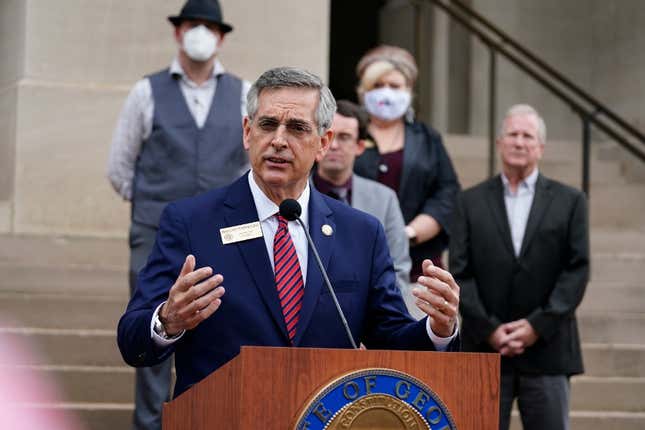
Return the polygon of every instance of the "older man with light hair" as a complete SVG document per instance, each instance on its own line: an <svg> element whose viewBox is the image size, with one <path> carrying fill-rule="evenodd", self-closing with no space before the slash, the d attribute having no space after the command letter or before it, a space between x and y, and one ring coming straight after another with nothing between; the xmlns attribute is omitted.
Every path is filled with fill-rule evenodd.
<svg viewBox="0 0 645 430"><path fill-rule="evenodd" d="M501 124L497 145L502 164L502 173L465 191L459 196L450 246L450 269L461 286L462 346L465 351L498 352L502 355L500 430L508 430L513 400L517 398L524 430L568 430L569 376L584 372L575 312L583 297L589 276L589 248L587 202L582 192L548 178L539 172L538 165L545 149L546 127L543 119L532 106L521 104L509 108Z"/></svg>

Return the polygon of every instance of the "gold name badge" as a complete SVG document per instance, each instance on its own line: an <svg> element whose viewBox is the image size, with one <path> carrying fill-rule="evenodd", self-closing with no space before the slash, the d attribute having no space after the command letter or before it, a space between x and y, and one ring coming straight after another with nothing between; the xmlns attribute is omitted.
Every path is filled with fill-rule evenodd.
<svg viewBox="0 0 645 430"><path fill-rule="evenodd" d="M239 242L264 236L261 229L260 221L253 222L220 229L221 240L224 245Z"/></svg>

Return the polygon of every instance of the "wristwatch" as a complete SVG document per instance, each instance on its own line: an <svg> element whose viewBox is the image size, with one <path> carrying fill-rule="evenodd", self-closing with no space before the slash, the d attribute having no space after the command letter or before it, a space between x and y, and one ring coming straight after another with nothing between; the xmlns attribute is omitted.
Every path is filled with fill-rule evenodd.
<svg viewBox="0 0 645 430"><path fill-rule="evenodd" d="M169 336L166 331L165 327L162 321L161 321L159 313L158 313L154 316L153 325L153 329L155 333L161 337L166 340L170 340L180 336L183 333L181 332L173 336Z"/></svg>

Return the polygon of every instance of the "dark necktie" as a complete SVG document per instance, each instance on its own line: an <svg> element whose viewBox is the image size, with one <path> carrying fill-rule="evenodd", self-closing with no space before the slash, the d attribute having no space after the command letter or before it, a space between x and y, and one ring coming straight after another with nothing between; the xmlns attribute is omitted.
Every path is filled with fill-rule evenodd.
<svg viewBox="0 0 645 430"><path fill-rule="evenodd" d="M295 337L297 324L304 294L304 285L300 266L295 247L288 230L287 220L278 214L278 228L274 240L274 254L275 276L276 286L282 309L289 337L292 344Z"/></svg>
<svg viewBox="0 0 645 430"><path fill-rule="evenodd" d="M348 199L348 190L345 188L334 188L327 193L327 195L337 200L339 200L347 204L349 204Z"/></svg>

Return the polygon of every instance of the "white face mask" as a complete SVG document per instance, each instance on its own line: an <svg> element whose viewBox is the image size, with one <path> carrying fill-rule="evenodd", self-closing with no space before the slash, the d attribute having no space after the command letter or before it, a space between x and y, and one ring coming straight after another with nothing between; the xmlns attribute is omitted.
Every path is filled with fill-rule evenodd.
<svg viewBox="0 0 645 430"><path fill-rule="evenodd" d="M383 120L392 120L400 118L404 115L410 106L411 98L410 92L406 90L398 90L387 87L383 87L366 92L364 96L364 103L367 111L371 114Z"/></svg>
<svg viewBox="0 0 645 430"><path fill-rule="evenodd" d="M200 25L185 32L183 36L183 42L182 44L184 52L194 61L208 61L216 51L218 40L217 36L203 25Z"/></svg>

